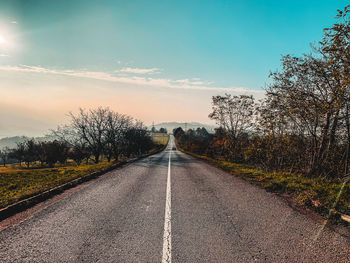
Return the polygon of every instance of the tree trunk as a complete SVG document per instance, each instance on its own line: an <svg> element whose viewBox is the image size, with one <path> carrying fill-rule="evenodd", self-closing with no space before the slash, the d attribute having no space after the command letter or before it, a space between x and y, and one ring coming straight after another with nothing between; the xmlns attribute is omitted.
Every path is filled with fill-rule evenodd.
<svg viewBox="0 0 350 263"><path fill-rule="evenodd" d="M311 163L308 175L314 175L318 173L320 169L320 165L322 164L322 157L327 145L327 141L328 133L330 125L330 120L331 114L329 111L326 116L326 119L325 124L322 130L322 133L320 141L319 148L316 154L315 158Z"/></svg>
<svg viewBox="0 0 350 263"><path fill-rule="evenodd" d="M94 155L95 159L95 164L99 163L99 160L100 154L96 154Z"/></svg>
<svg viewBox="0 0 350 263"><path fill-rule="evenodd" d="M334 119L333 121L330 135L327 147L323 155L323 158L320 159L324 161L327 160L328 160L330 153L334 145L335 139L335 134L337 129L339 117L339 114L340 110L338 109L334 117Z"/></svg>
<svg viewBox="0 0 350 263"><path fill-rule="evenodd" d="M346 114L345 121L346 119L347 136L347 144L345 157L344 166L344 176L348 176L348 169L349 161L350 143L350 130L349 113L349 105L347 105L346 108Z"/></svg>

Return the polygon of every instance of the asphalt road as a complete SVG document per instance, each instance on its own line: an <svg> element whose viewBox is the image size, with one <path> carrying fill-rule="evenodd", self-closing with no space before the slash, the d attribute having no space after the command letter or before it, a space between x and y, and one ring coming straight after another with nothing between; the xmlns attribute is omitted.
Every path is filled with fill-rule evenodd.
<svg viewBox="0 0 350 263"><path fill-rule="evenodd" d="M170 144L165 151L108 173L73 190L25 214L21 220L9 219L0 232L0 262L171 262L341 262L350 262L349 238L327 228L322 228L322 224L294 210L281 198L194 158L178 151L172 151Z"/></svg>

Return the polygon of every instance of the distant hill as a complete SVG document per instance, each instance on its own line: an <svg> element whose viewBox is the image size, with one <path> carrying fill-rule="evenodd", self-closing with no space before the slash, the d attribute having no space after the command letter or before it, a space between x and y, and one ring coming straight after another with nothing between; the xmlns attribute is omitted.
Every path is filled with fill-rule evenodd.
<svg viewBox="0 0 350 263"><path fill-rule="evenodd" d="M176 128L180 127L185 130L186 129L195 129L204 127L209 133L214 133L214 129L218 126L211 125L195 122L184 123L176 122L162 122L164 123L155 124L154 127L158 130L161 128L166 128L169 133L171 133L172 132L174 128ZM152 126L149 127L152 128Z"/></svg>
<svg viewBox="0 0 350 263"><path fill-rule="evenodd" d="M13 137L7 137L0 139L0 149L7 147L11 149L14 148L16 148L17 144L33 138L23 136L15 136ZM37 141L53 141L55 138L52 136L47 135L49 136L37 137L34 138Z"/></svg>

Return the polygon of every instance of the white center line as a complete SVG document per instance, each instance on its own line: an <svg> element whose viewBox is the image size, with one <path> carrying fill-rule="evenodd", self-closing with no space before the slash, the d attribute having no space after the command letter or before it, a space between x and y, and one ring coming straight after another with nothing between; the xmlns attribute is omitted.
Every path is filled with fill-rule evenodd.
<svg viewBox="0 0 350 263"><path fill-rule="evenodd" d="M166 196L165 217L164 227L163 244L163 250L162 263L171 263L171 171L170 173L171 169L170 170L171 164L171 151L170 149L169 155L168 170L167 183Z"/></svg>

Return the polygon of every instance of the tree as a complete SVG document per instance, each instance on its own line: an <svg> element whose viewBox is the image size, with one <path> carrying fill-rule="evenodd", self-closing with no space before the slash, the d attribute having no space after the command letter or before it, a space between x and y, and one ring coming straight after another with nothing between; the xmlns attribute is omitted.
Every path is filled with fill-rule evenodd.
<svg viewBox="0 0 350 263"><path fill-rule="evenodd" d="M181 127L177 127L179 128L175 128L173 131L174 136L177 138L185 134L185 133Z"/></svg>
<svg viewBox="0 0 350 263"><path fill-rule="evenodd" d="M66 126L60 126L55 130L52 131L53 135L57 137L69 147L69 156L76 161L79 165L84 157L87 161L92 154L97 164L102 156L106 157L109 162L113 159L118 160L121 155L129 156L133 154L137 155L149 150L153 146L153 142L146 128L141 122L135 121L129 116L112 111L108 108L100 108L89 110L80 109L79 113L75 115L70 112L71 120L71 124Z"/></svg>
<svg viewBox="0 0 350 263"><path fill-rule="evenodd" d="M86 159L86 163L88 163L88 160L90 156L90 151L86 145L84 144L76 144L68 150L68 157L75 161L75 163L79 166L84 159Z"/></svg>
<svg viewBox="0 0 350 263"><path fill-rule="evenodd" d="M149 133L141 121L136 121L133 126L129 129L127 131L125 135L125 144L126 142L125 148L125 152L128 157L133 154L136 155L140 155L150 150L154 145L154 143Z"/></svg>
<svg viewBox="0 0 350 263"><path fill-rule="evenodd" d="M242 95L238 96L233 96L229 94L225 94L225 96L220 96L220 95L212 97L212 113L210 113L208 117L216 121L218 125L227 131L231 134L233 139L235 140L243 133L252 128L253 124L253 120L255 108L255 104L253 96Z"/></svg>
<svg viewBox="0 0 350 263"><path fill-rule="evenodd" d="M81 138L88 146L91 152L95 159L95 163L99 162L101 154L103 153L104 147L106 144L106 139L107 123L110 110L106 108L99 107L99 108L92 110L86 111L81 108L77 115L70 113L71 119L71 125L74 129L79 138Z"/></svg>
<svg viewBox="0 0 350 263"><path fill-rule="evenodd" d="M64 126L58 126L56 130L51 130L53 137L57 137L59 141L63 142L69 147L68 152L68 157L74 160L77 164L78 165L80 165L83 160L85 159L87 164L91 155L91 151L88 146L88 144L85 139L80 137L78 132L75 128L71 126L66 125Z"/></svg>
<svg viewBox="0 0 350 263"><path fill-rule="evenodd" d="M159 131L159 133L167 133L167 129L165 128L160 128Z"/></svg>
<svg viewBox="0 0 350 263"><path fill-rule="evenodd" d="M38 159L38 146L33 138L24 142L25 147L24 150L24 156L23 161L27 164L27 168L29 168L30 164Z"/></svg>
<svg viewBox="0 0 350 263"><path fill-rule="evenodd" d="M342 114L345 122L344 128L345 142L344 169L344 176L348 174L350 143L349 105L350 101L350 23L349 19L350 9L350 4L342 10L338 10L338 15L335 17L339 20L330 28L324 29L324 38L318 43L320 44L319 51L327 60L328 64L333 68L333 75L340 79L338 87L340 93L345 93L345 102L340 117L340 119Z"/></svg>
<svg viewBox="0 0 350 263"><path fill-rule="evenodd" d="M206 138L210 136L208 132L204 127L200 128L198 127L196 130L196 135L203 138Z"/></svg>
<svg viewBox="0 0 350 263"><path fill-rule="evenodd" d="M220 96L220 95L212 97L212 113L209 114L209 118L215 120L219 126L223 128L227 133L225 141L223 145L228 153L226 157L232 160L241 160L243 155L242 150L238 145L238 139L245 137L247 132L252 130L254 125L254 114L256 106L253 96L242 95L238 96L233 96L229 94L225 94L225 96Z"/></svg>
<svg viewBox="0 0 350 263"><path fill-rule="evenodd" d="M272 81L266 90L266 98L256 104L251 96L213 96L212 101L212 111L209 116L221 126L216 131L206 150L206 154L235 161L252 163L267 169L297 171L309 176L337 177L341 175L348 176L350 159L350 11L350 5L343 10L338 10L337 22L331 27L324 30L324 37L318 44L313 46L312 52L298 57L289 55L282 56L281 63L281 69L270 74ZM184 133L179 130L174 131L177 142L185 149L197 152L201 151L200 145L201 131L197 130Z"/></svg>
<svg viewBox="0 0 350 263"><path fill-rule="evenodd" d="M4 167L5 167L9 157L10 149L7 147L2 148L4 149L0 149L0 158L2 161Z"/></svg>
<svg viewBox="0 0 350 263"><path fill-rule="evenodd" d="M270 119L274 124L270 128L275 127L282 128L283 134L296 135L303 136L309 144L309 150L306 154L306 159L305 168L308 174L318 174L323 171L329 170L330 165L328 161L336 142L336 133L339 127L341 118L340 115L345 102L345 94L340 86L340 82L339 75L334 74L334 66L328 63L327 57L318 56L314 56L310 54L302 57L293 57L289 55L282 57L282 71L272 73L271 75L273 82L267 91L268 100L266 102L265 108L261 115L263 118L273 116L278 118ZM264 123L269 123L269 119L264 119Z"/></svg>
<svg viewBox="0 0 350 263"><path fill-rule="evenodd" d="M9 154L9 157L14 159L18 161L20 166L21 166L21 164L24 159L25 151L25 144L23 141L22 143L18 143L16 148L11 150Z"/></svg>
<svg viewBox="0 0 350 263"><path fill-rule="evenodd" d="M55 140L51 142L42 142L38 145L40 146L39 151L42 156L42 161L48 164L49 168L54 166L56 162L60 162L61 164L65 163L68 157L69 148L66 144L65 142Z"/></svg>
<svg viewBox="0 0 350 263"><path fill-rule="evenodd" d="M133 119L126 115L120 114L113 112L109 112L108 115L106 129L106 139L105 154L109 162L113 156L115 160L118 160L120 155L123 153L123 149L126 143L126 134L128 130L132 128Z"/></svg>

